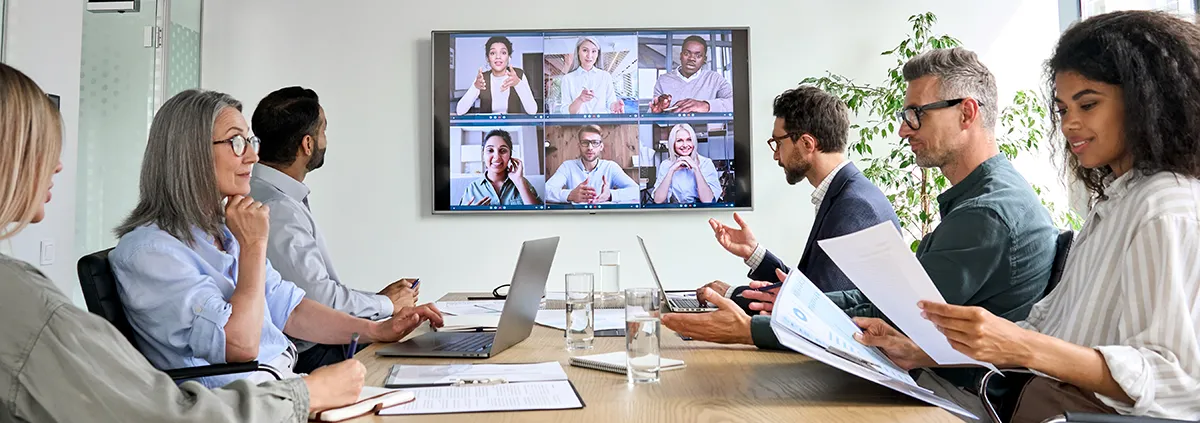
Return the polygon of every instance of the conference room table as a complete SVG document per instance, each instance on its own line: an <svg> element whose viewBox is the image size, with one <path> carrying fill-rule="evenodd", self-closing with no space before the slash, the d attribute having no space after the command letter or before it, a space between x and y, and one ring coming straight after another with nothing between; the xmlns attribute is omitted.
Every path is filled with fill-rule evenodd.
<svg viewBox="0 0 1200 423"><path fill-rule="evenodd" d="M393 364L516 363L560 362L585 404L583 409L396 416L363 416L350 422L543 422L566 423L599 422L885 422L962 422L950 413L790 351L763 351L750 346L731 346L698 341L685 341L664 326L660 339L662 357L686 361L686 368L662 372L658 383L633 385L627 383L625 375L568 365L568 357L625 350L624 337L596 337L592 350L574 353L566 350L563 331L535 325L529 338L488 359L404 358L379 357L374 353L381 345L375 343L355 355L366 367L366 385L381 386ZM482 294L450 293L441 301L459 301ZM428 331L427 327L413 332L412 337Z"/></svg>

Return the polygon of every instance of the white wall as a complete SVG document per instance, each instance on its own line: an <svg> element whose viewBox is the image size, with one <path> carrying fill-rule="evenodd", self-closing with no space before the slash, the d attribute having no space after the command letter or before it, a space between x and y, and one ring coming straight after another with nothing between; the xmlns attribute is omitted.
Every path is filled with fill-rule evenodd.
<svg viewBox="0 0 1200 423"><path fill-rule="evenodd" d="M61 96L61 107L64 123L64 135L61 159L65 169L54 178L53 199L46 207L46 218L43 223L30 226L11 240L11 249L13 256L38 266L70 297L78 304L83 304L75 268L78 257L75 253L75 194L79 106L80 68L83 3L79 0L8 0L8 13L5 32L5 62L29 75L47 92ZM54 265L39 266L40 241L53 241L57 250Z"/></svg>
<svg viewBox="0 0 1200 423"><path fill-rule="evenodd" d="M423 299L432 300L449 291L484 291L509 280L521 240L554 235L563 236L548 286L561 290L565 272L595 271L601 249L621 249L624 287L652 284L634 236L645 236L668 288L690 288L713 279L742 282L746 268L716 244L705 221L710 217L731 221L729 212L649 213L596 215L431 216L431 30L594 27L749 26L751 30L751 91L753 119L753 132L755 211L745 214L761 241L790 262L799 258L815 214L810 201L811 185L789 186L763 143L772 126L771 101L778 92L796 85L802 78L832 71L870 82L880 82L891 60L878 56L908 32L908 15L933 10L941 20L934 30L954 35L980 54L998 78L1002 98L1009 98L1015 89L1040 87L1042 65L1059 33L1057 1L1019 0L1001 2L921 1L760 1L737 6L730 2L618 0L588 11L560 1L523 1L519 7L496 7L492 2L460 0L453 5L375 0L344 5L315 0L207 0L204 13L202 86L230 93L247 103L247 116L259 98L276 88L297 84L316 89L328 114L330 149L325 167L310 176L311 202L345 282L360 289L376 290L397 277L422 277ZM1031 166L1053 174L1048 161Z"/></svg>

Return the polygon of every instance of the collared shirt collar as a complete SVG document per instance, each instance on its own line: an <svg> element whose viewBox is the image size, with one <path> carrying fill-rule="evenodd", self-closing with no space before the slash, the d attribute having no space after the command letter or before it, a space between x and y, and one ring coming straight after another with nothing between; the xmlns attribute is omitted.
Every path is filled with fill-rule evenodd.
<svg viewBox="0 0 1200 423"><path fill-rule="evenodd" d="M254 165L252 176L269 184L295 200L303 203L311 191L305 184L280 171L269 166L259 163Z"/></svg>

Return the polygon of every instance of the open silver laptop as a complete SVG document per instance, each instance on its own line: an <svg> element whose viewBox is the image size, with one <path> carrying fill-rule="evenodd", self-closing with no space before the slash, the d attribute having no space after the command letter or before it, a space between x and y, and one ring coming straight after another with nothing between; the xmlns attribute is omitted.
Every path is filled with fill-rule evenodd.
<svg viewBox="0 0 1200 423"><path fill-rule="evenodd" d="M377 356L484 358L491 357L524 340L530 335L560 238L553 237L524 242L521 251L497 328L496 332L430 332L401 343L391 344L377 350Z"/></svg>
<svg viewBox="0 0 1200 423"><path fill-rule="evenodd" d="M652 275L658 287L665 294L668 311L680 313L698 313L714 311L718 309L714 305L710 304L701 305L695 296L695 291L668 291L664 289L649 254L644 241L642 237L638 236L638 240Z"/></svg>

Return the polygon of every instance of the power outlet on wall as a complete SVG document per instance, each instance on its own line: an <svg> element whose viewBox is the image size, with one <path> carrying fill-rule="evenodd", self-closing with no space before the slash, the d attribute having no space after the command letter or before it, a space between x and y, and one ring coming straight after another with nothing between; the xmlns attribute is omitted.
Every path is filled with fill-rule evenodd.
<svg viewBox="0 0 1200 423"><path fill-rule="evenodd" d="M43 240L40 244L40 265L53 265L55 260L55 245L53 240Z"/></svg>

